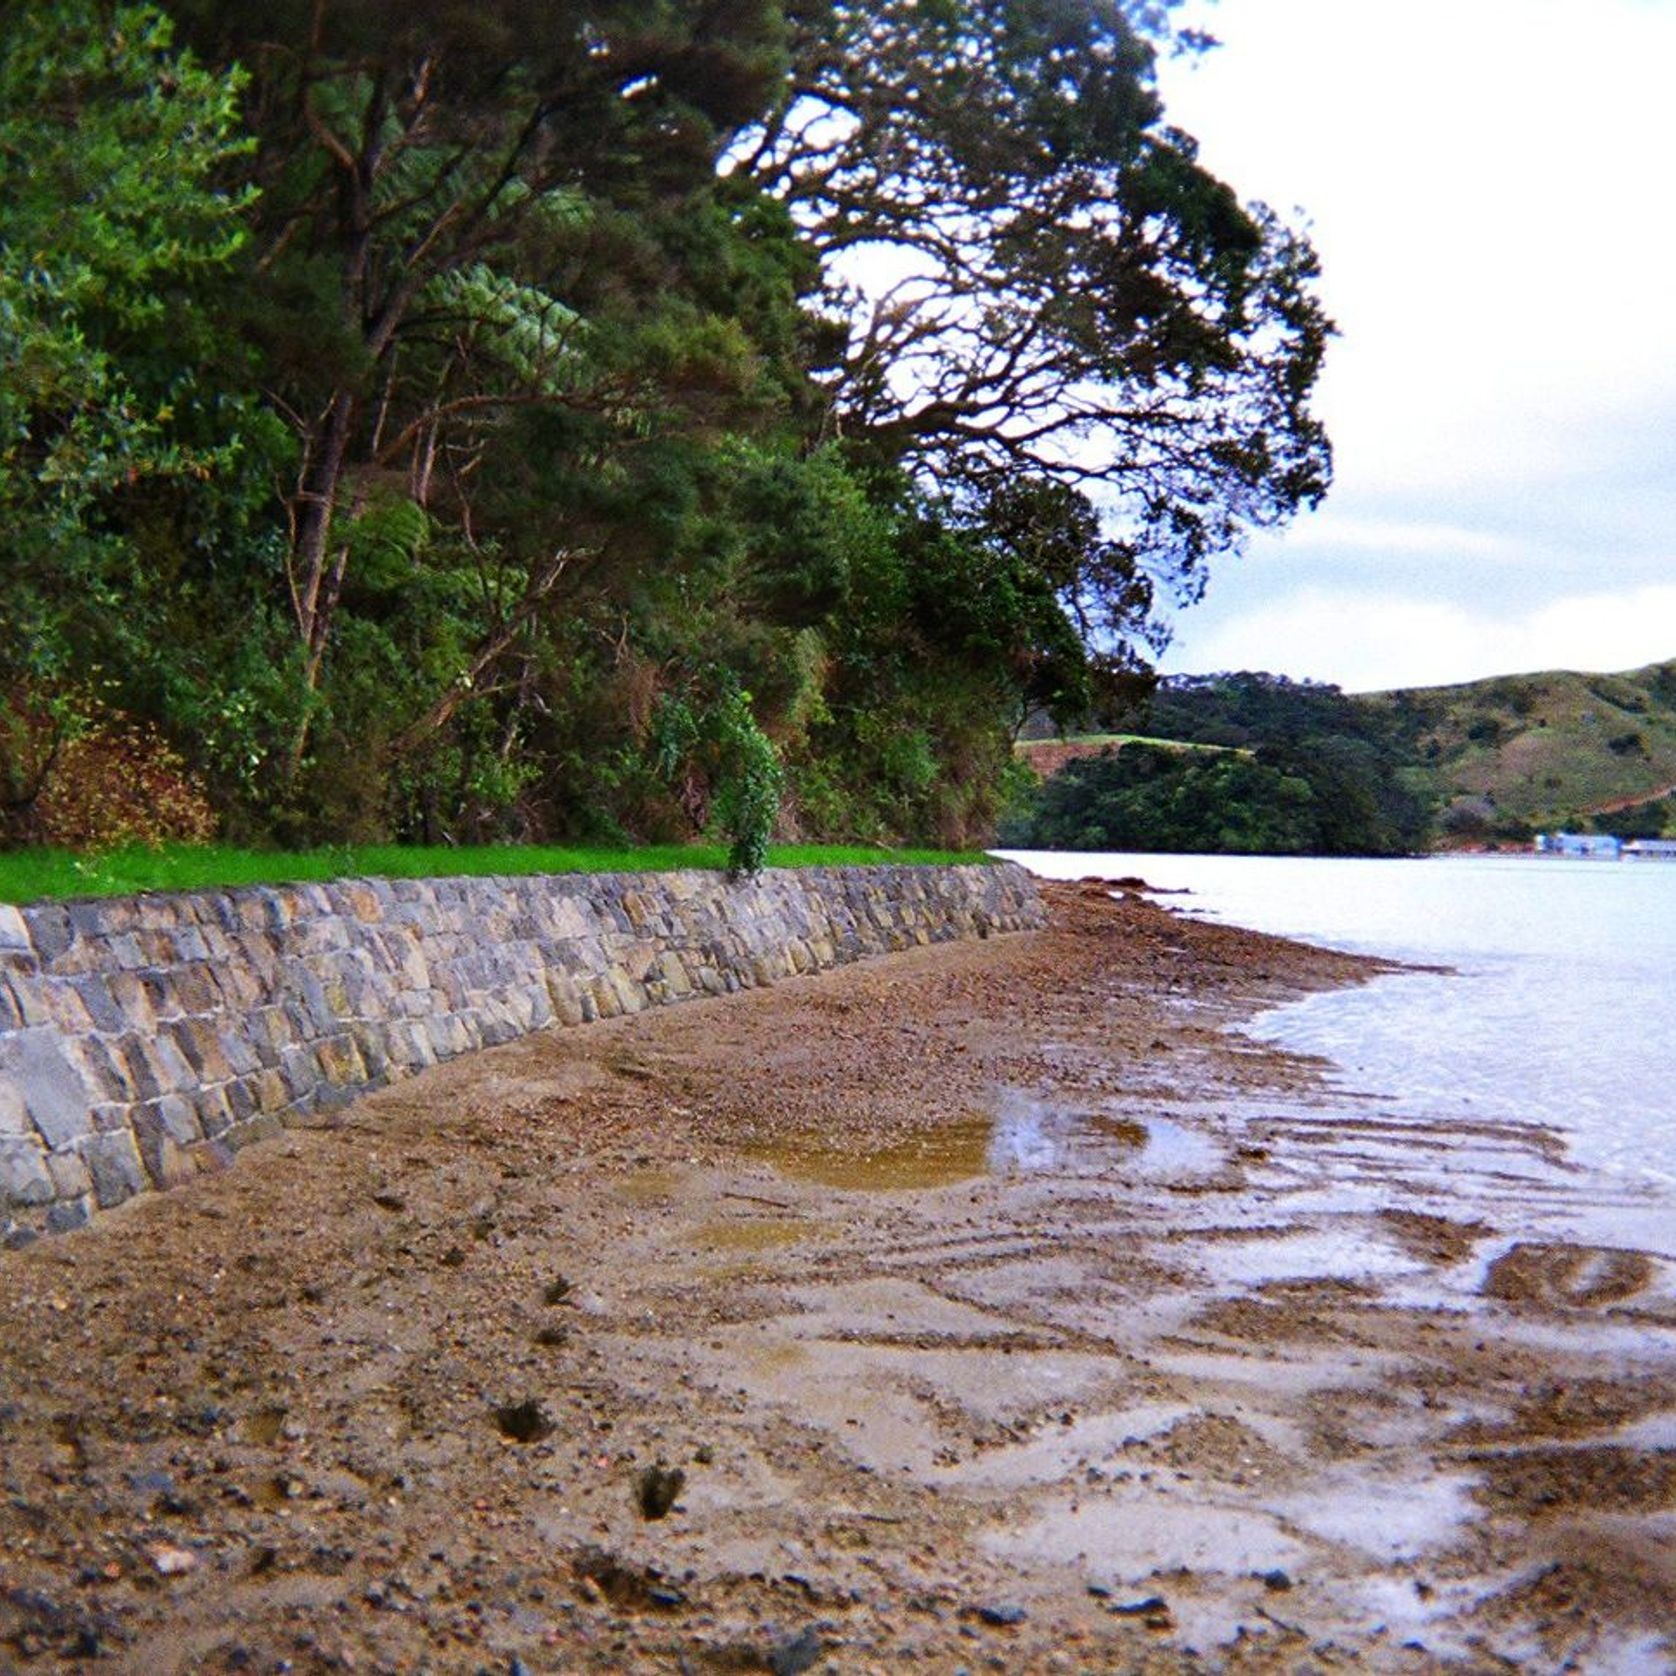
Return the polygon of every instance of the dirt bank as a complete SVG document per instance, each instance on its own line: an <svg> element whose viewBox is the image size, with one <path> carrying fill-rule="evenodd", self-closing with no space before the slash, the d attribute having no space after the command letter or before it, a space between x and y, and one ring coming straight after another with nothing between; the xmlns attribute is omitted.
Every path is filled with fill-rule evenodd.
<svg viewBox="0 0 1676 1676"><path fill-rule="evenodd" d="M263 1671L1505 1669L1666 1669L1676 1608L1676 1307L1670 1265L1625 1234L1673 1211L1571 1171L1541 1130L1454 1123L1332 1088L1324 1070L1225 1031L1264 1001L1370 975L1366 964L1063 887L1049 932L916 953L713 1003L523 1041L400 1085L188 1187L0 1260L0 1670Z"/></svg>

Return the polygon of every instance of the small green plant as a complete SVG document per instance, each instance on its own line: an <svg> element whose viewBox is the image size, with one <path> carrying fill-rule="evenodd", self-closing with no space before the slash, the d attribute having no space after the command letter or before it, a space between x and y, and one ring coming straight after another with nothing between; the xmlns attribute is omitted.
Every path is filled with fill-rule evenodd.
<svg viewBox="0 0 1676 1676"><path fill-rule="evenodd" d="M714 822L729 844L728 871L734 877L752 876L764 867L784 787L784 773L773 744L755 719L749 693L736 688L725 696L714 712L713 726L718 753L718 773L713 809Z"/></svg>

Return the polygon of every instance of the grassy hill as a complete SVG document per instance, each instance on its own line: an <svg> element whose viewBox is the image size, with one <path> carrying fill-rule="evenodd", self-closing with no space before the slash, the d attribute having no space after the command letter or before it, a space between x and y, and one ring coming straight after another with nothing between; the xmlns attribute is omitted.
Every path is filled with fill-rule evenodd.
<svg viewBox="0 0 1676 1676"><path fill-rule="evenodd" d="M1019 752L1042 776L1054 775L1069 762L1127 745L1172 743L1241 750L1306 775L1333 763L1378 801L1413 801L1423 827L1430 809L1432 842L1522 841L1538 830L1606 830L1625 836L1676 836L1676 659L1625 673L1605 675L1560 671L1495 678L1459 685L1351 695L1327 685L1250 672L1166 678L1132 724L1151 736L1108 734L1023 744ZM1331 804L1360 796L1341 784L1320 793Z"/></svg>
<svg viewBox="0 0 1676 1676"><path fill-rule="evenodd" d="M1598 675L1559 671L1499 678L1446 687L1404 689L1357 698L1411 738L1415 762L1427 770L1444 806L1444 825L1459 832L1589 826L1618 831L1632 824L1670 832L1676 822L1676 659L1622 674Z"/></svg>

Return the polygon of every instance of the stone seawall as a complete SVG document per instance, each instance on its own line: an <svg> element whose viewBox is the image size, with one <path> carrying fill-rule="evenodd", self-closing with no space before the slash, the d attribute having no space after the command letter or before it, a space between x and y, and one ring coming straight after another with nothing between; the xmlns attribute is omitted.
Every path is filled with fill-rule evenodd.
<svg viewBox="0 0 1676 1676"><path fill-rule="evenodd" d="M751 986L914 945L1038 926L1044 911L1030 876L1011 866L890 867L770 871L740 883L706 872L352 881L0 907L0 1240L13 1244L83 1224L93 1212L225 1163L234 1150L380 1085L460 1053L536 1031Z"/></svg>

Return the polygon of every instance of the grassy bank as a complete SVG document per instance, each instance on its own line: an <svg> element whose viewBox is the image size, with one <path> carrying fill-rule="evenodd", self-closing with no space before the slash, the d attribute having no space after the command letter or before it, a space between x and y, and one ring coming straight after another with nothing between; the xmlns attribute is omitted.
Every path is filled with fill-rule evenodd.
<svg viewBox="0 0 1676 1676"><path fill-rule="evenodd" d="M469 848L388 846L340 847L304 852L260 852L216 846L134 848L91 857L55 851L28 851L0 854L0 902L23 903L38 899L328 880L352 876L415 877L724 869L728 858L725 844L624 848L519 846ZM942 864L983 860L982 854L924 850L889 850L860 846L774 846L767 861L773 867L810 867L884 863Z"/></svg>

